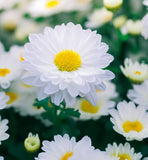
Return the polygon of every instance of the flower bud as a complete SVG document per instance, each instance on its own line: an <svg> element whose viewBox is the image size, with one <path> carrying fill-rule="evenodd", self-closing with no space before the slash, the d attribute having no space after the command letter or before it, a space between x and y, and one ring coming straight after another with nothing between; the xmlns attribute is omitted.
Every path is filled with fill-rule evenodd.
<svg viewBox="0 0 148 160"><path fill-rule="evenodd" d="M123 0L103 0L104 6L105 8L109 10L114 11L118 10L122 5L123 4Z"/></svg>
<svg viewBox="0 0 148 160"><path fill-rule="evenodd" d="M25 139L24 144L25 147L28 152L36 152L40 147L40 140L38 134L34 135L31 133L29 133L27 138Z"/></svg>

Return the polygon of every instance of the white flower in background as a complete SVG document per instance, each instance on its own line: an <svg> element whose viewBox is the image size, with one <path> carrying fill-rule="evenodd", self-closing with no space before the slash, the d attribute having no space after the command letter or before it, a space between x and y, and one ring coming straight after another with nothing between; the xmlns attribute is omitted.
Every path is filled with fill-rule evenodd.
<svg viewBox="0 0 148 160"><path fill-rule="evenodd" d="M144 5L148 6L148 0L144 0L143 3Z"/></svg>
<svg viewBox="0 0 148 160"><path fill-rule="evenodd" d="M110 99L115 98L116 98L118 94L117 94L115 90L115 86L114 84L110 82L106 82L105 85L106 83L106 89L107 90L103 91L98 90L97 93L97 99L98 101L97 106L94 106L91 104L86 100L82 98L78 99L77 100L75 104L74 103L73 108L78 109L81 114L80 117L81 120L95 119L99 119L101 116L105 116L108 115L109 110L115 106L115 102L110 100Z"/></svg>
<svg viewBox="0 0 148 160"><path fill-rule="evenodd" d="M119 9L122 5L123 4L123 0L103 0L104 6L106 8L109 10L115 10Z"/></svg>
<svg viewBox="0 0 148 160"><path fill-rule="evenodd" d="M7 126L8 122L8 120L6 119L1 120L1 115L0 118L0 145L1 143L1 142L9 138L9 134L5 133L8 129L10 127Z"/></svg>
<svg viewBox="0 0 148 160"><path fill-rule="evenodd" d="M9 9L15 6L20 0L7 0L9 1L4 0L0 0L0 9Z"/></svg>
<svg viewBox="0 0 148 160"><path fill-rule="evenodd" d="M140 64L138 61L134 62L132 62L132 60L128 58L127 57L124 61L124 67L122 66L120 66L121 70L125 76L133 82L136 83L141 83L147 79L148 79L148 65L143 63Z"/></svg>
<svg viewBox="0 0 148 160"><path fill-rule="evenodd" d="M4 109L7 105L8 100L9 102L9 97L5 94L6 93L1 91L0 94L0 109Z"/></svg>
<svg viewBox="0 0 148 160"><path fill-rule="evenodd" d="M27 20L23 19L16 29L14 35L16 39L16 40L21 41L26 40L24 39L28 38L29 34L31 33L35 33L39 32L44 28L42 27L46 25L44 23L44 25L39 23L33 22L35 21Z"/></svg>
<svg viewBox="0 0 148 160"><path fill-rule="evenodd" d="M23 60L24 66L27 72L24 77L24 82L25 84L39 87L38 95L38 99L41 100L45 98L50 96L52 102L58 105L65 99L67 106L72 106L74 103L77 96L81 96L86 98L88 100L95 106L97 105L96 90L100 88L104 79L109 80L114 78L114 74L107 70L101 70L108 66L113 59L111 55L106 53L109 47L104 43L101 42L101 36L94 31L88 30L83 30L81 25L74 25L73 23L69 23L66 25L56 26L54 29L46 27L43 34L33 34L29 36L30 42L25 45L25 51L23 55L24 61Z"/></svg>
<svg viewBox="0 0 148 160"><path fill-rule="evenodd" d="M4 157L0 156L0 160L4 160Z"/></svg>
<svg viewBox="0 0 148 160"><path fill-rule="evenodd" d="M114 109L110 111L111 117L112 115L111 122L114 124L113 129L118 133L124 136L128 141L135 140L142 141L143 139L148 137L148 114L145 107L141 106L136 107L134 103L132 102L126 103L128 102L124 101L117 104L117 110Z"/></svg>
<svg viewBox="0 0 148 160"><path fill-rule="evenodd" d="M22 46L13 45L13 47L12 45L9 51L10 54L15 58L17 58L15 59L19 62L17 63L20 63L24 60L23 59L22 55L24 51L24 47ZM21 65L22 64L20 64L20 65ZM23 71L23 68L22 69Z"/></svg>
<svg viewBox="0 0 148 160"><path fill-rule="evenodd" d="M45 152L39 153L38 158L34 158L37 160L43 160L47 159L56 160L76 160L80 154L83 156L85 156L86 153L89 156L90 153L94 151L94 147L92 145L91 147L91 142L90 138L86 136L87 137L82 138L80 141L76 142L75 138L73 137L70 139L68 135L66 133L63 137L59 135L55 136L54 137L54 141L48 142L50 141L43 141L43 145L42 150Z"/></svg>
<svg viewBox="0 0 148 160"><path fill-rule="evenodd" d="M69 3L69 0L33 0L29 5L28 11L31 15L31 16L35 17L44 16L48 16L59 13L60 12L65 11L69 11L71 8L71 4L73 4L73 2L71 3Z"/></svg>
<svg viewBox="0 0 148 160"><path fill-rule="evenodd" d="M129 90L127 95L129 99L136 103L137 104L142 105L146 107L148 107L148 80L144 81L141 85L133 85L133 89L131 89Z"/></svg>
<svg viewBox="0 0 148 160"><path fill-rule="evenodd" d="M93 12L88 18L88 22L85 23L86 27L90 28L94 28L99 27L112 20L113 16L113 13L109 11L104 8L100 8L102 9L97 9L93 11Z"/></svg>
<svg viewBox="0 0 148 160"><path fill-rule="evenodd" d="M72 5L68 6L70 10L86 11L88 11L92 6L92 0L71 0L71 4Z"/></svg>
<svg viewBox="0 0 148 160"><path fill-rule="evenodd" d="M127 32L132 35L141 35L142 30L143 26L142 27L142 22L143 21L139 20L134 21L130 19L129 21L128 19L125 25Z"/></svg>
<svg viewBox="0 0 148 160"><path fill-rule="evenodd" d="M123 15L116 17L113 21L113 23L114 27L119 29L123 27L125 24L127 20L127 17L124 15Z"/></svg>
<svg viewBox="0 0 148 160"><path fill-rule="evenodd" d="M141 32L142 36L146 39L148 39L148 14L147 14L143 17L142 22L143 26L142 30L142 34Z"/></svg>
<svg viewBox="0 0 148 160"><path fill-rule="evenodd" d="M22 73L22 66L20 64L13 55L9 53L4 53L6 54L0 54L0 86L5 89L9 87L10 86L10 82L18 78Z"/></svg>
<svg viewBox="0 0 148 160"><path fill-rule="evenodd" d="M112 143L114 144L112 145L109 144L106 149L106 153L111 157L114 157L119 159L120 160L140 160L142 157L141 153L135 153L135 151L133 147L132 149L129 143L125 143L124 145L120 143L118 147L116 143Z"/></svg>
<svg viewBox="0 0 148 160"><path fill-rule="evenodd" d="M15 30L20 22L22 16L20 12L17 10L10 10L6 11L0 14L0 20L1 24L0 22L1 27L8 31L11 31Z"/></svg>

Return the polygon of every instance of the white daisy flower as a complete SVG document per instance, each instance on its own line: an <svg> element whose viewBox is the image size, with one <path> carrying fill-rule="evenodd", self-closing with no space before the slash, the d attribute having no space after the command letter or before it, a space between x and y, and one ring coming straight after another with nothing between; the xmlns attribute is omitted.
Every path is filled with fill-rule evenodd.
<svg viewBox="0 0 148 160"><path fill-rule="evenodd" d="M4 0L0 0L0 9L8 9L13 7L21 0L12 0L6 1Z"/></svg>
<svg viewBox="0 0 148 160"><path fill-rule="evenodd" d="M76 142L75 138L73 137L70 139L68 135L66 133L63 137L59 135L55 136L54 137L54 141L48 142L50 141L43 141L43 145L42 150L45 151L41 153L37 156L39 157L34 159L39 160L58 160L76 160L76 156L78 159L79 152L81 155L82 156L87 153L87 155L94 151L94 147L91 146L91 142L90 138L86 136L87 137L82 138L80 141Z"/></svg>
<svg viewBox="0 0 148 160"><path fill-rule="evenodd" d="M8 100L9 102L9 98L10 97L6 96L5 92L0 92L0 109L4 109L7 105Z"/></svg>
<svg viewBox="0 0 148 160"><path fill-rule="evenodd" d="M9 134L5 133L8 129L10 127L7 126L8 122L8 120L7 119L1 120L1 115L0 118L0 145L1 143L1 142L9 138Z"/></svg>
<svg viewBox="0 0 148 160"><path fill-rule="evenodd" d="M59 13L60 12L65 11L69 11L71 8L71 2L70 4L68 0L33 0L30 4L28 10L28 11L31 15L31 16L35 17L44 16L48 16Z"/></svg>
<svg viewBox="0 0 148 160"><path fill-rule="evenodd" d="M0 156L0 160L4 160L4 157Z"/></svg>
<svg viewBox="0 0 148 160"><path fill-rule="evenodd" d="M128 102L124 101L117 104L117 110L114 109L110 111L111 117L112 115L111 122L114 124L113 129L118 133L124 136L129 141L133 140L137 140L139 141L143 140L143 139L148 137L148 114L146 111L145 107L141 106L136 107L134 103L132 102L126 103Z"/></svg>
<svg viewBox="0 0 148 160"><path fill-rule="evenodd" d="M97 9L93 11L93 12L88 18L88 22L85 23L86 27L90 28L94 28L99 27L112 20L113 16L113 13L112 12L107 10L108 9L102 8L101 9Z"/></svg>
<svg viewBox="0 0 148 160"><path fill-rule="evenodd" d="M125 143L124 145L120 143L118 147L116 143L113 143L113 145L110 145L110 143L106 149L106 153L111 157L114 157L119 159L120 160L140 160L142 157L141 153L135 153L135 151L133 147L132 149L129 143Z"/></svg>
<svg viewBox="0 0 148 160"><path fill-rule="evenodd" d="M141 85L133 85L133 89L131 89L129 90L127 95L129 99L136 103L137 104L142 105L146 107L148 107L148 80L144 81Z"/></svg>
<svg viewBox="0 0 148 160"><path fill-rule="evenodd" d="M6 30L8 31L12 31L15 30L20 21L22 16L20 12L17 10L10 10L3 12L0 16L0 21L1 21L0 25Z"/></svg>
<svg viewBox="0 0 148 160"><path fill-rule="evenodd" d="M145 6L148 6L148 0L144 0L143 3Z"/></svg>
<svg viewBox="0 0 148 160"><path fill-rule="evenodd" d="M23 55L24 61L23 61L25 70L26 69L27 73L24 78L24 83L30 85L39 87L38 99L41 100L47 97L51 96L51 101L57 105L59 105L64 99L68 107L69 106L73 105L77 96L81 96L86 98L88 100L95 106L97 105L96 91L102 84L103 79L109 80L114 78L114 74L107 70L101 70L108 66L113 59L111 55L106 53L109 47L104 43L101 42L101 36L90 30L83 30L80 25L74 25L73 23L69 23L66 25L56 26L54 29L46 27L43 34L33 34L29 36L30 41L31 42L25 45L25 51Z"/></svg>
<svg viewBox="0 0 148 160"><path fill-rule="evenodd" d="M124 62L125 69L123 66L120 66L121 70L125 76L131 80L132 82L137 83L141 83L147 79L148 77L148 65L143 63L140 64L140 63L136 61L136 62L133 63L131 59L126 58Z"/></svg>
<svg viewBox="0 0 148 160"><path fill-rule="evenodd" d="M142 33L141 33L144 38L147 39L148 39L148 13L143 17L142 22L143 26L142 31Z"/></svg>
<svg viewBox="0 0 148 160"><path fill-rule="evenodd" d="M0 86L5 89L9 87L10 86L10 82L16 79L20 76L22 72L22 68L20 64L13 55L12 55L8 53L6 54L0 54Z"/></svg>
<svg viewBox="0 0 148 160"><path fill-rule="evenodd" d="M143 21L139 20L134 21L130 19L128 20L127 21L125 25L128 33L132 35L141 35L142 30L143 26L142 27L142 22Z"/></svg>
<svg viewBox="0 0 148 160"><path fill-rule="evenodd" d="M86 100L82 98L81 99L77 99L76 103L73 106L73 108L78 109L81 114L80 117L81 120L95 119L99 119L101 116L105 116L108 115L109 110L115 106L115 102L110 100L110 99L115 98L116 98L118 94L116 93L115 89L115 85L113 83L109 82L105 82L106 86L106 90L104 91L102 91L98 90L97 93L97 99L98 101L97 106L94 106L91 104Z"/></svg>

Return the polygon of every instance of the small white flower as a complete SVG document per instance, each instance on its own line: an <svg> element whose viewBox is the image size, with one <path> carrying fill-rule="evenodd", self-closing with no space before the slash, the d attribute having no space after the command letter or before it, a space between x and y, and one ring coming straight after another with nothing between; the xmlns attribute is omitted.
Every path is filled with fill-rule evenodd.
<svg viewBox="0 0 148 160"><path fill-rule="evenodd" d="M25 51L23 55L24 61L23 60L24 67L27 72L24 78L24 83L30 85L39 87L38 95L38 99L40 100L50 96L52 102L58 105L65 99L67 106L72 106L74 103L77 96L81 96L86 98L88 100L95 106L97 105L96 93L96 89L98 89L102 83L103 79L109 80L114 78L114 74L107 70L103 70L103 68L107 67L113 59L111 55L106 53L109 47L104 43L101 42L101 36L90 30L83 30L81 25L74 25L73 23L69 23L66 25L62 24L61 26L57 26L53 29L48 27L46 27L43 34L33 34L29 36L30 42L25 45Z"/></svg>
<svg viewBox="0 0 148 160"><path fill-rule="evenodd" d="M6 96L5 92L0 92L0 109L4 109L7 105L8 99L9 101L9 96Z"/></svg>
<svg viewBox="0 0 148 160"><path fill-rule="evenodd" d="M115 89L115 85L113 83L109 82L105 82L106 87L105 91L102 91L98 90L97 93L97 98L98 102L97 106L94 106L91 104L86 100L82 98L81 99L77 99L76 103L73 106L73 108L78 109L81 114L80 117L81 120L95 119L99 119L101 116L105 116L108 115L109 110L115 106L115 102L110 100L110 99L115 98L116 98L118 94L116 93Z"/></svg>
<svg viewBox="0 0 148 160"><path fill-rule="evenodd" d="M134 21L130 19L130 20L127 21L125 25L128 33L132 35L141 35L142 30L143 26L142 27L142 22L143 21L139 20Z"/></svg>
<svg viewBox="0 0 148 160"><path fill-rule="evenodd" d="M0 86L5 89L9 87L11 82L12 81L16 79L21 75L22 71L22 67L18 61L16 60L15 56L14 56L9 53L5 54L7 53L3 54L0 54Z"/></svg>
<svg viewBox="0 0 148 160"><path fill-rule="evenodd" d="M148 13L143 17L142 22L143 26L142 31L142 36L146 39L148 39Z"/></svg>
<svg viewBox="0 0 148 160"><path fill-rule="evenodd" d="M4 160L4 157L0 156L0 160Z"/></svg>
<svg viewBox="0 0 148 160"><path fill-rule="evenodd" d="M86 27L90 28L94 28L99 27L110 21L111 21L111 20L113 17L113 13L104 8L99 9L95 10L94 10L92 14L88 17L88 22L86 22Z"/></svg>
<svg viewBox="0 0 148 160"><path fill-rule="evenodd" d="M8 129L10 127L7 126L8 122L8 120L7 119L1 120L1 115L0 118L0 145L1 143L1 142L9 138L9 134L5 133Z"/></svg>
<svg viewBox="0 0 148 160"><path fill-rule="evenodd" d="M113 129L118 133L124 136L127 140L131 141L132 140L136 140L140 141L148 137L148 114L146 111L145 107L141 106L136 107L134 103L132 102L126 103L128 102L124 101L117 104L117 110L114 109L110 111L111 117L112 115L111 122L114 124Z"/></svg>
<svg viewBox="0 0 148 160"><path fill-rule="evenodd" d="M136 103L136 104L146 106L144 107L148 107L148 80L144 81L141 85L133 85L133 89L129 90L127 95L129 99Z"/></svg>
<svg viewBox="0 0 148 160"><path fill-rule="evenodd" d="M144 0L143 3L144 5L148 6L148 0Z"/></svg>
<svg viewBox="0 0 148 160"><path fill-rule="evenodd" d="M44 16L48 16L59 13L63 11L69 11L71 8L71 3L69 3L69 0L33 0L29 5L28 11L31 15L31 16L35 17Z"/></svg>
<svg viewBox="0 0 148 160"><path fill-rule="evenodd" d="M137 61L133 63L131 59L126 58L124 62L125 69L123 66L120 66L121 69L124 75L132 81L132 82L137 83L141 83L148 78L148 66L147 64L141 63L141 64L138 62Z"/></svg>
<svg viewBox="0 0 148 160"><path fill-rule="evenodd" d="M70 139L68 135L66 133L63 137L59 135L55 136L54 137L54 141L48 142L50 141L43 141L43 145L42 150L45 152L40 153L36 159L37 160L56 160L76 160L81 154L81 157L85 156L86 158L85 154L87 154L89 156L90 153L94 151L94 147L92 145L91 147L91 142L90 138L86 136L87 137L82 138L80 141L76 142L75 138L73 137ZM88 160L87 158L86 160Z"/></svg>
<svg viewBox="0 0 148 160"><path fill-rule="evenodd" d="M21 19L21 15L22 16L20 12L17 10L9 10L4 12L0 15L0 19L1 23L0 25L6 30L11 31L15 30Z"/></svg>
<svg viewBox="0 0 148 160"><path fill-rule="evenodd" d="M118 147L116 143L112 143L114 144L112 145L109 144L106 149L107 154L111 156L109 157L114 157L119 159L120 160L140 160L142 157L141 153L135 153L134 148L131 148L129 143L125 143L124 145L120 143Z"/></svg>

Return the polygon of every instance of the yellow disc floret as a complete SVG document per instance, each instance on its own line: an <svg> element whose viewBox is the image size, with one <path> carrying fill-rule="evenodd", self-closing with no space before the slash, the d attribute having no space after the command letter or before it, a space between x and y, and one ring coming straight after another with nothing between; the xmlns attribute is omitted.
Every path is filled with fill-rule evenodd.
<svg viewBox="0 0 148 160"><path fill-rule="evenodd" d="M18 97L18 95L14 93L10 92L6 92L6 95L9 96L9 102L8 100L7 104L10 104L14 102Z"/></svg>
<svg viewBox="0 0 148 160"><path fill-rule="evenodd" d="M11 72L10 71L8 68L7 68L0 68L0 77L4 77Z"/></svg>
<svg viewBox="0 0 148 160"><path fill-rule="evenodd" d="M143 128L143 125L140 123L142 122L136 121L133 122L127 121L123 123L123 128L126 133L129 133L131 131L141 132Z"/></svg>
<svg viewBox="0 0 148 160"><path fill-rule="evenodd" d="M63 160L67 160L74 154L72 152L68 152L60 159Z"/></svg>
<svg viewBox="0 0 148 160"><path fill-rule="evenodd" d="M131 160L130 156L126 154L121 154L123 155L119 154L118 155L119 160Z"/></svg>
<svg viewBox="0 0 148 160"><path fill-rule="evenodd" d="M143 74L139 71L135 71L135 75L139 74L137 75L139 75Z"/></svg>
<svg viewBox="0 0 148 160"><path fill-rule="evenodd" d="M62 51L57 54L56 55L54 61L55 64L60 71L65 71L70 72L78 70L78 69L81 65L81 59L80 55L76 52L75 52L72 50L64 50Z"/></svg>
<svg viewBox="0 0 148 160"><path fill-rule="evenodd" d="M84 113L85 112L93 114L97 113L99 109L99 108L98 104L96 107L92 105L92 104L85 100L83 100L81 104L81 109Z"/></svg>
<svg viewBox="0 0 148 160"><path fill-rule="evenodd" d="M59 0L50 0L46 3L45 7L46 5L46 8L52 8L58 5L59 4Z"/></svg>

